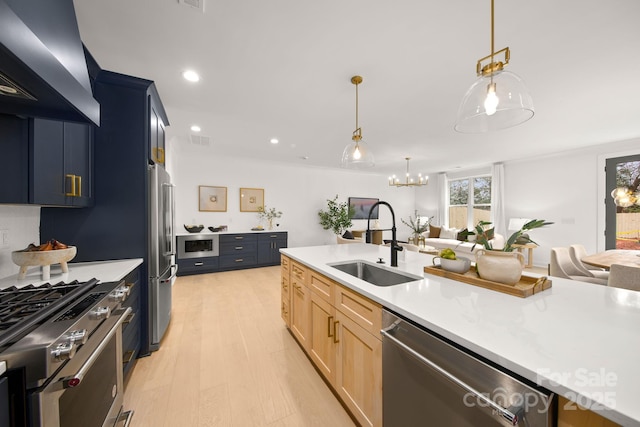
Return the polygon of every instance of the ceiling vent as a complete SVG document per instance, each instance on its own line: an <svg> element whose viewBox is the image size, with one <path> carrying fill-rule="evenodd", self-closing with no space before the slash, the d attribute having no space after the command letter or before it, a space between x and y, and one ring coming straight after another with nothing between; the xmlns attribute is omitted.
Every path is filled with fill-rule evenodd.
<svg viewBox="0 0 640 427"><path fill-rule="evenodd" d="M205 4L205 0L178 0L179 3L187 5L199 10L200 12L204 13Z"/></svg>
<svg viewBox="0 0 640 427"><path fill-rule="evenodd" d="M190 140L192 144L202 146L210 146L210 138L211 137L192 134L190 136Z"/></svg>

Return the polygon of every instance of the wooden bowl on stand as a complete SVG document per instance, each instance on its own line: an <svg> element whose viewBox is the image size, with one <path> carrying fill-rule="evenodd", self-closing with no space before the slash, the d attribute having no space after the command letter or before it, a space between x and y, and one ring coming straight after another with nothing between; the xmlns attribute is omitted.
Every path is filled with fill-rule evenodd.
<svg viewBox="0 0 640 427"><path fill-rule="evenodd" d="M63 273L68 273L68 267L67 263L75 257L78 249L74 246L70 246L64 249L57 249L45 251L16 251L12 252L12 260L16 265L20 266L20 271L17 279L25 279L27 271L29 266L42 266L42 280L50 280L50 264L60 264Z"/></svg>

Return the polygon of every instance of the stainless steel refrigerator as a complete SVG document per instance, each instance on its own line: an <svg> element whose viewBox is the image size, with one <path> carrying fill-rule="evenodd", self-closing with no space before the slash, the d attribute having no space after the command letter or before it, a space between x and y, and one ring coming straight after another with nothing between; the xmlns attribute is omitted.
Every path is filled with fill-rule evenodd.
<svg viewBox="0 0 640 427"><path fill-rule="evenodd" d="M177 266L175 262L174 197L174 187L171 183L170 176L161 165L149 165L149 215L149 307L150 343L150 351L157 350L170 322L172 301L172 285L177 273Z"/></svg>

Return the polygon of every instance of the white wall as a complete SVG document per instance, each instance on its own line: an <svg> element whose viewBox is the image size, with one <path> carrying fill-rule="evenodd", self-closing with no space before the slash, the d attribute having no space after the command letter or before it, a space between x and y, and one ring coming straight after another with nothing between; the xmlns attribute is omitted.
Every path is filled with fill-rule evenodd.
<svg viewBox="0 0 640 427"><path fill-rule="evenodd" d="M388 187L388 176L357 173L350 171L308 167L301 161L300 165L280 163L270 163L240 158L218 157L210 150L205 150L173 153L172 180L176 186L176 226L179 231L184 231L183 224L202 224L206 226L228 225L230 231L246 232L259 224L257 213L239 212L239 188L264 188L265 205L283 211L283 217L276 221L281 225L277 228L289 231L289 247L336 243L332 232L323 230L319 223L318 210L326 208L326 199L333 199L337 194L340 202L346 202L348 197L372 197L389 202L395 211L399 239L407 239L410 230L400 222L400 218L407 218L414 213L415 189ZM198 185L227 187L227 212L198 212ZM391 216L383 205L380 209L380 224L382 228L391 228ZM366 220L355 220L353 229L366 229Z"/></svg>
<svg viewBox="0 0 640 427"><path fill-rule="evenodd" d="M19 267L12 262L10 252L23 249L27 247L29 243L40 244L39 237L40 206L20 206L0 205L0 230L6 230L8 233L8 244L4 245L0 240L0 278L19 273Z"/></svg>

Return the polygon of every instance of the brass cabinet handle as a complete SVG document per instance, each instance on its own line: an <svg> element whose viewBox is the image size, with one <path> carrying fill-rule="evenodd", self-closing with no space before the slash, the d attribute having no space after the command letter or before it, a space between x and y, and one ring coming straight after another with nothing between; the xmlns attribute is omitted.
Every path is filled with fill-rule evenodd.
<svg viewBox="0 0 640 427"><path fill-rule="evenodd" d="M243 236L235 236L235 239L238 240L242 240L243 238Z"/></svg>
<svg viewBox="0 0 640 427"><path fill-rule="evenodd" d="M77 185L76 190L77 188L77 193L74 195L77 197L81 197L82 195L82 177L80 176L75 176L75 178L77 181Z"/></svg>
<svg viewBox="0 0 640 427"><path fill-rule="evenodd" d="M337 326L338 326L340 322L339 321L335 321L334 324L334 343L339 343L338 333L337 332Z"/></svg>
<svg viewBox="0 0 640 427"><path fill-rule="evenodd" d="M233 249L237 250L241 250L244 248L241 246L237 246Z"/></svg>
<svg viewBox="0 0 640 427"><path fill-rule="evenodd" d="M237 259L236 258L235 262L241 262L245 261L241 258Z"/></svg>
<svg viewBox="0 0 640 427"><path fill-rule="evenodd" d="M333 316L330 316L327 318L328 322L327 324L328 328L328 337L333 337L333 335L331 331L331 325L333 318Z"/></svg>
<svg viewBox="0 0 640 427"><path fill-rule="evenodd" d="M66 193L65 192L65 196L75 197L76 195L76 184L75 175L71 174L65 174L65 180L66 178L70 179L71 191Z"/></svg>

